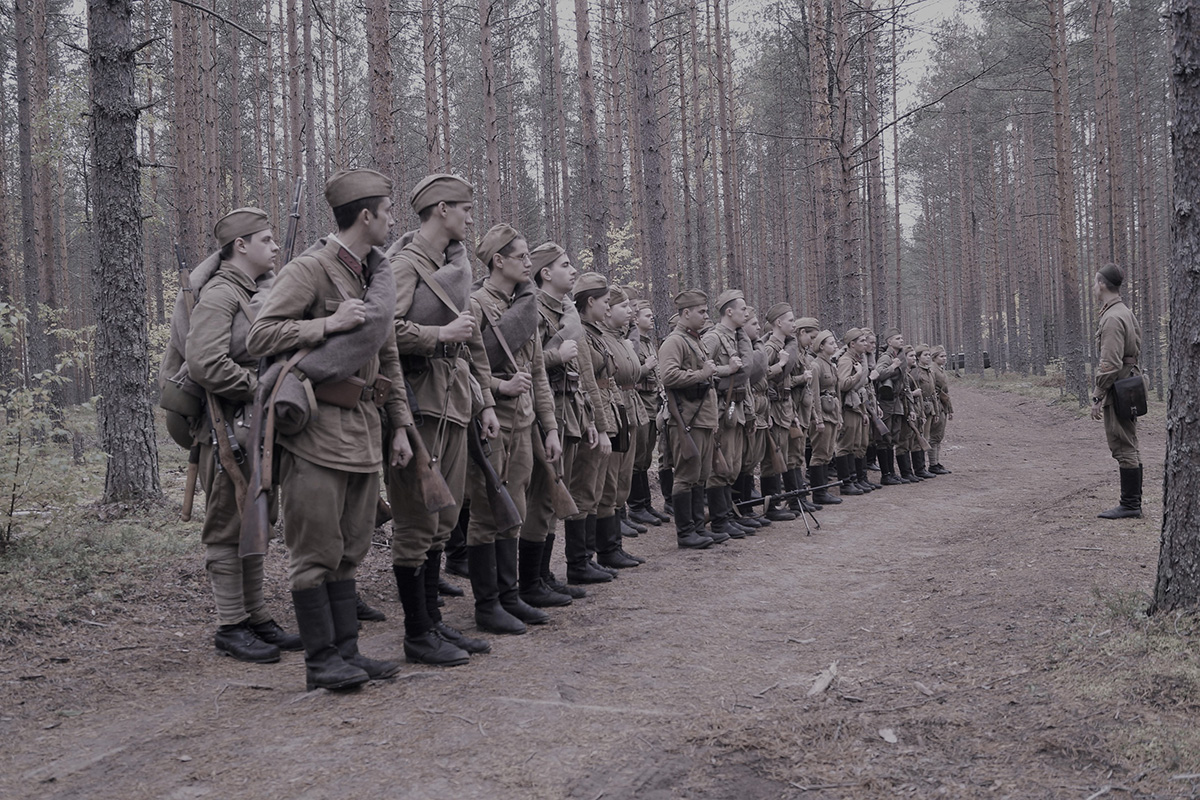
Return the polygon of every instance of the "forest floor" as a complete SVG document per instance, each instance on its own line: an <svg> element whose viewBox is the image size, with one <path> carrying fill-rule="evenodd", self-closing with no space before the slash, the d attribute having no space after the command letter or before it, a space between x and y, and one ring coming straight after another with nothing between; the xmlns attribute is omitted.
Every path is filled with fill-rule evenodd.
<svg viewBox="0 0 1200 800"><path fill-rule="evenodd" d="M174 524L169 509L150 513L144 533L111 534L136 545L126 568L30 576L21 562L0 563L7 586L0 614L0 798L103 798L730 798L1175 798L1200 796L1200 620L1184 615L1145 616L1157 564L1165 435L1161 403L1142 424L1147 514L1141 521L1100 521L1095 515L1118 500L1117 474L1100 427L1042 387L961 380L952 387L957 411L942 458L953 474L852 499L819 514L821 528L808 537L801 522L777 523L760 535L700 552L678 550L666 525L626 544L649 561L520 637L492 637L493 651L453 670L406 665L398 678L346 694L305 692L302 654L286 652L280 664L255 667L220 656L212 647L213 613L193 525ZM386 547L375 547L360 573L360 588L390 619L363 628L361 648L376 658L401 654L402 630ZM269 556L269 590L277 619L293 630L280 545ZM473 633L469 592L443 609L448 623ZM181 471L164 466L164 481L177 498ZM832 668L837 673L824 691L809 691ZM154 551L155 536L177 542Z"/></svg>

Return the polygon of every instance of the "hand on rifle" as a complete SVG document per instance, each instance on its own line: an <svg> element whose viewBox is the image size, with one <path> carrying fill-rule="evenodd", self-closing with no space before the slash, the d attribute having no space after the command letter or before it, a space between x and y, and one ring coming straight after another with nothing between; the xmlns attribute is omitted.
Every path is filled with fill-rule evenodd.
<svg viewBox="0 0 1200 800"><path fill-rule="evenodd" d="M873 369L869 374L869 378L872 382L876 381L879 377L879 373L877 369Z"/></svg>
<svg viewBox="0 0 1200 800"><path fill-rule="evenodd" d="M715 362L711 359L706 359L702 368L701 373L705 379L709 378L716 372L717 368Z"/></svg>
<svg viewBox="0 0 1200 800"><path fill-rule="evenodd" d="M545 438L544 447L547 462L552 463L556 462L562 454L562 446L557 431L555 430L547 433Z"/></svg>
<svg viewBox="0 0 1200 800"><path fill-rule="evenodd" d="M731 374L741 370L743 366L743 362L739 355L730 357L729 363Z"/></svg>
<svg viewBox="0 0 1200 800"><path fill-rule="evenodd" d="M560 359L564 362L574 359L578 354L579 350L577 341L573 339L566 339L557 348Z"/></svg>
<svg viewBox="0 0 1200 800"><path fill-rule="evenodd" d="M360 326L365 320L365 303L358 299L348 299L341 302L334 314L325 318L324 330L326 335L334 333L352 330Z"/></svg>
<svg viewBox="0 0 1200 800"><path fill-rule="evenodd" d="M652 370L656 369L657 365L657 356L652 354L648 357L644 363L645 367Z"/></svg>
<svg viewBox="0 0 1200 800"><path fill-rule="evenodd" d="M452 323L438 327L438 341L444 343L460 343L469 340L473 335L476 329L476 321L473 315L468 311L463 311Z"/></svg>
<svg viewBox="0 0 1200 800"><path fill-rule="evenodd" d="M805 381L809 381L812 377L812 373L811 369L807 369L802 373L801 378Z"/></svg>
<svg viewBox="0 0 1200 800"><path fill-rule="evenodd" d="M479 415L479 419L481 424L483 437L487 439L492 439L497 437L500 432L500 426L497 417L493 408L489 407L484 409Z"/></svg>
<svg viewBox="0 0 1200 800"><path fill-rule="evenodd" d="M411 428L407 426L396 430L392 438L391 447L390 464L395 467L402 468L408 464L414 454L409 437Z"/></svg>
<svg viewBox="0 0 1200 800"><path fill-rule="evenodd" d="M777 363L779 364L781 368L786 366L789 361L790 357L790 353L785 350L781 350L779 354L778 361Z"/></svg>

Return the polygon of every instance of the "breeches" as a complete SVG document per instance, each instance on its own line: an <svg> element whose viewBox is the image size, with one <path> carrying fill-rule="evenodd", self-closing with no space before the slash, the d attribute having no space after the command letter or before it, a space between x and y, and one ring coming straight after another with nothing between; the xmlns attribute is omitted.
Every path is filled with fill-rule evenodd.
<svg viewBox="0 0 1200 800"><path fill-rule="evenodd" d="M496 439L491 440L489 461L507 489L522 519L526 517L526 498L534 460L531 436L536 435L532 426L521 430L502 431ZM488 496L483 470L472 462L468 466L467 476L468 494L471 504L471 513L467 531L467 545L472 546L491 543L499 539L517 538L521 526L499 531Z"/></svg>
<svg viewBox="0 0 1200 800"><path fill-rule="evenodd" d="M467 428L447 422L442 433L441 442L437 442L438 419L427 416L417 430L431 456L435 458L452 496L461 499L459 503L436 514L429 513L421 496L419 485L411 470L391 470L386 488L393 512L392 558L395 565L414 568L424 565L428 552L443 550L458 519L464 494L467 462Z"/></svg>

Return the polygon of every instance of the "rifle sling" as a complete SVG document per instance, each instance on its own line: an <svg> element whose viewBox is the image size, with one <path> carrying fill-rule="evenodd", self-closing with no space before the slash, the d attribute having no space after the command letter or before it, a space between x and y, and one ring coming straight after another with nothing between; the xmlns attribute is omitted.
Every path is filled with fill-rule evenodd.
<svg viewBox="0 0 1200 800"><path fill-rule="evenodd" d="M222 467L229 476L235 490L235 498L239 512L243 508L247 490L247 481L234 456L229 440L232 431L219 404L219 398L210 391L205 391L211 419L214 426L214 436L216 440L218 459Z"/></svg>

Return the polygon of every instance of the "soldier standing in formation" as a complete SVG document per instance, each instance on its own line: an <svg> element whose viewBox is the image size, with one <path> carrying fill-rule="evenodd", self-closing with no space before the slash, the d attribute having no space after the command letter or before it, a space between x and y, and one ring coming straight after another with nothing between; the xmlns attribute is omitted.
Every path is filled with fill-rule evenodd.
<svg viewBox="0 0 1200 800"><path fill-rule="evenodd" d="M743 328L746 338L750 341L752 350L751 360L747 369L750 395L746 401L747 421L744 431L743 456L738 477L734 485L734 502L752 501L754 493L754 473L766 460L768 450L767 441L771 425L767 378L768 357L762 337L762 324L755 308L747 308L747 321ZM760 528L770 526L771 520L754 513L754 506L748 506L747 511L742 512L741 521Z"/></svg>
<svg viewBox="0 0 1200 800"><path fill-rule="evenodd" d="M344 396L340 386L314 386L317 407L306 426L294 434L278 436L284 534L290 557L289 576L297 621L304 648L308 688L344 689L397 674L399 664L367 658L359 652L355 581L357 567L369 549L379 489L378 482L383 459L381 413L385 414L392 430L389 458L391 465L403 465L412 457L406 429L413 423L402 389L402 377L394 339L384 334L382 344L358 354L362 361L355 374L362 388L350 401L330 402L321 397ZM374 280L392 286L386 258L378 248L387 242L393 222L390 178L366 169L336 172L327 183L324 191L337 224L337 231L285 266L250 330L246 347L252 357L276 356L302 349L319 348L334 334L356 331L368 320L367 291ZM382 310L390 318L394 296Z"/></svg>
<svg viewBox="0 0 1200 800"><path fill-rule="evenodd" d="M410 206L421 222L418 231L397 241L388 252L396 283L395 338L419 423L417 429L426 450L444 478L453 497L461 502L434 515L427 512L417 480L395 474L387 486L393 513L392 560L398 592L405 615L405 653L410 661L446 666L465 664L470 654L489 651L488 642L467 637L443 622L437 606L437 587L443 551L460 514L467 468L467 428L478 415L486 439L499 434L488 364L479 328L468 307L473 271L464 245L472 220L473 186L455 175L430 175L419 182L409 195ZM478 571L494 570L493 548L468 549L468 557L487 562L476 567Z"/></svg>
<svg viewBox="0 0 1200 800"><path fill-rule="evenodd" d="M1135 416L1125 418L1116 414L1113 387L1118 380L1142 374L1138 363L1141 346L1141 328L1131 311L1122 301L1119 291L1124 279L1124 271L1115 264L1108 264L1097 272L1093 285L1093 296L1100 308L1096 337L1098 356L1091 410L1092 419L1103 420L1107 442L1113 457L1118 462L1120 485L1120 503L1097 516L1104 519L1138 518L1142 516L1141 506L1143 469L1140 457Z"/></svg>
<svg viewBox="0 0 1200 800"><path fill-rule="evenodd" d="M481 330L490 368L489 383L501 432L493 442L488 460L508 491L522 519L526 517L526 494L532 475L535 446L551 466L561 455L553 398L547 379L539 329L539 316L529 248L523 235L505 223L490 228L475 253L489 271L471 297L471 310ZM545 532L529 528L519 540L520 526L501 530L488 498L487 483L481 468L473 463L468 467L468 494L472 510L467 531L467 551L478 555L469 558L472 590L475 598L476 622L482 629L496 633L522 634L528 624L546 624L550 616L520 598L519 583L527 587L527 593L539 585ZM558 598L546 598L560 605Z"/></svg>
<svg viewBox="0 0 1200 800"><path fill-rule="evenodd" d="M653 342L654 318L653 309L647 300L637 300L634 305L634 326L631 337L640 366L639 376L635 389L645 414L645 423L638 427L635 436L635 454L629 501L629 519L639 524L657 526L670 520L669 516L654 509L650 486L649 473L658 440L659 425L658 420L662 407L661 387L657 377L657 348ZM669 497L669 487L663 487L664 498ZM662 479L660 468L660 484Z"/></svg>
<svg viewBox="0 0 1200 800"><path fill-rule="evenodd" d="M953 408L949 393L949 382L944 369L947 359L945 347L938 345L931 350L933 364L931 369L934 377L937 414L934 419L930 433L930 459L933 463L930 467L930 471L936 474L951 474L949 470L942 465L940 457L941 444L944 440L947 422L953 420Z"/></svg>
<svg viewBox="0 0 1200 800"><path fill-rule="evenodd" d="M837 363L838 385L842 408L842 425L837 438L834 462L838 478L842 482L838 493L842 496L857 496L873 490L866 483L865 458L869 435L869 408L866 388L869 381L869 371L864 362L867 345L866 332L858 328L850 328L843 336L845 348Z"/></svg>
<svg viewBox="0 0 1200 800"><path fill-rule="evenodd" d="M687 290L675 295L675 305L679 315L678 324L664 340L658 354L659 379L664 388L669 415L667 426L674 468L673 485L673 511L679 548L705 549L715 542L726 541L730 538L717 527L711 536L703 534L705 517L705 490L712 471L713 439L718 425L716 396L711 382L717 368L700 343L700 331L708 322L707 295L700 290Z"/></svg>
<svg viewBox="0 0 1200 800"><path fill-rule="evenodd" d="M263 555L240 558L238 552L242 516L232 474L218 459L214 438L234 433L241 452L246 452L249 418L257 386L257 360L247 352L245 337L274 280L272 269L279 249L267 213L249 206L232 211L217 221L214 232L221 252L218 270L199 288L186 341L186 362L191 378L207 392L210 401L220 405L219 414L208 413L196 436L200 444L200 480L207 499L201 537L219 625L214 641L216 648L239 660L257 663L278 662L281 650L302 650L299 636L286 634L267 612L263 586ZM249 465L244 456L232 465L246 481Z"/></svg>
<svg viewBox="0 0 1200 800"><path fill-rule="evenodd" d="M792 429L800 427L796 415L792 391L793 373L800 368L799 345L795 336L795 319L793 310L787 303L778 303L767 309L766 320L771 329L764 346L768 364L766 377L770 424L768 431L767 451L762 462L761 486L763 495L779 495L785 490L785 480L791 481L791 471L787 462ZM764 518L773 521L789 521L796 519L796 514L770 499L765 505Z"/></svg>
<svg viewBox="0 0 1200 800"><path fill-rule="evenodd" d="M840 498L830 494L826 486L828 474L827 469L834 457L838 433L843 426L842 409L837 371L832 362L833 356L837 349L837 341L830 330L821 330L812 341L814 353L812 387L816 399L815 418L815 432L812 438L809 479L813 489L813 502L819 505L833 505L842 503Z"/></svg>

